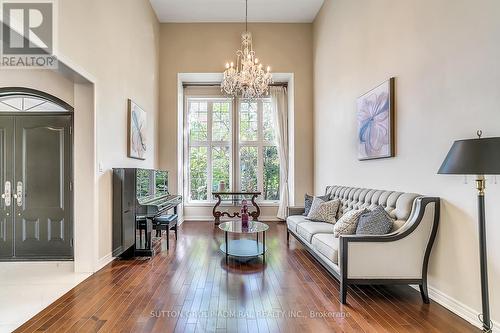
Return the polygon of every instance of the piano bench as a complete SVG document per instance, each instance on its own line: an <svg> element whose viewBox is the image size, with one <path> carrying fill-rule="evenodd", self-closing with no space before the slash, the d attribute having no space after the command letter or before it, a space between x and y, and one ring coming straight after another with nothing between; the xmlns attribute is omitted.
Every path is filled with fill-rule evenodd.
<svg viewBox="0 0 500 333"><path fill-rule="evenodd" d="M157 217L154 218L154 229L156 229L156 236L161 238L161 234L162 230L166 230L167 232L167 251L169 248L169 239L168 234L169 230L174 230L175 232L175 238L177 241L177 225L178 215L176 214L173 214L169 215L165 215Z"/></svg>

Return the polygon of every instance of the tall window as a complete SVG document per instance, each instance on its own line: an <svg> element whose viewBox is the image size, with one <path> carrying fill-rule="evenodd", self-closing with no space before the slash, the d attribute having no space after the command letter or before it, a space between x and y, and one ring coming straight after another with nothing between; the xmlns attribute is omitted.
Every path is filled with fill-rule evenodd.
<svg viewBox="0 0 500 333"><path fill-rule="evenodd" d="M218 188L220 182L222 181L231 186L232 162L232 138L233 134L232 127L232 105L231 100L227 99L203 98L189 98L187 105L188 115L187 119L188 131L188 165L189 199L192 202L211 200L211 193Z"/></svg>
<svg viewBox="0 0 500 333"><path fill-rule="evenodd" d="M212 193L218 190L222 181L226 189L236 191L262 191L262 201L275 202L279 201L280 169L270 99L262 99L250 101L221 98L193 97L186 98L186 122L187 142L185 154L186 169L187 191L188 202L192 203L213 201Z"/></svg>
<svg viewBox="0 0 500 333"><path fill-rule="evenodd" d="M276 145L274 123L272 117L271 103L269 99L262 99L250 102L246 101L239 101L238 124L238 140L239 190L246 191L253 191L260 190L264 199L268 201L275 201L279 200L279 187L280 171L278 153Z"/></svg>

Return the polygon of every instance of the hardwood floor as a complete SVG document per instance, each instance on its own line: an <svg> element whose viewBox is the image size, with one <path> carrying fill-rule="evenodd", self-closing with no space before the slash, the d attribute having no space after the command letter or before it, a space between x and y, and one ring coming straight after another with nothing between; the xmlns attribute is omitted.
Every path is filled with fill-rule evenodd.
<svg viewBox="0 0 500 333"><path fill-rule="evenodd" d="M338 298L339 285L304 249L299 243L291 238L289 247L286 246L286 225L272 221L267 236L268 251L265 264L259 258L243 264L230 259L228 266L219 250L224 234L207 222L185 222L180 228L178 242L173 241L173 233L170 234L170 251L163 251L151 260L116 260L86 280L20 327L16 332L44 331L49 332L284 332L451 332L456 333L480 331L436 303L426 305L422 303L418 292L408 287L382 287L360 286L349 290L347 306L340 305ZM165 239L157 247L165 247Z"/></svg>

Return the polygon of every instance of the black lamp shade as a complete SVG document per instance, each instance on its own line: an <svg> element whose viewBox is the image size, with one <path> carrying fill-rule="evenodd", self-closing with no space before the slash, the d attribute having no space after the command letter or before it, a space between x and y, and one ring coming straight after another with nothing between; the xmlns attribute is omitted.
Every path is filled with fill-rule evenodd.
<svg viewBox="0 0 500 333"><path fill-rule="evenodd" d="M500 137L489 138L473 139L455 141L438 172L440 174L481 175L485 175L500 174Z"/></svg>

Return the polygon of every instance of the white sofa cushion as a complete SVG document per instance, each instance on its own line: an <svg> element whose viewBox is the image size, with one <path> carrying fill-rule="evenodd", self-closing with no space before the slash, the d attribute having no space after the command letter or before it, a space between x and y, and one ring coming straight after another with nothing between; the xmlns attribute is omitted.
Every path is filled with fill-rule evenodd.
<svg viewBox="0 0 500 333"><path fill-rule="evenodd" d="M334 233L335 237L339 237L340 235L344 235L355 234L358 222L360 216L369 211L365 209L352 209L352 210L345 212L335 225L334 229Z"/></svg>
<svg viewBox="0 0 500 333"><path fill-rule="evenodd" d="M340 200L336 199L330 201L324 202L321 198L316 197L313 201L311 208L307 217L308 220L315 221L332 223L336 223L336 215L340 204Z"/></svg>
<svg viewBox="0 0 500 333"><path fill-rule="evenodd" d="M309 243L311 243L312 238L315 234L320 233L333 233L334 225L330 223L320 222L304 222L306 223L301 223L297 225L297 234L302 238Z"/></svg>
<svg viewBox="0 0 500 333"><path fill-rule="evenodd" d="M297 230L297 225L301 223L307 222L311 222L304 217L306 216L298 215L287 216L287 223L288 229L294 231L292 232L296 232Z"/></svg>
<svg viewBox="0 0 500 333"><path fill-rule="evenodd" d="M338 265L339 260L339 239L332 234L318 233L313 236L312 241L312 248L316 251L320 253L334 263Z"/></svg>

